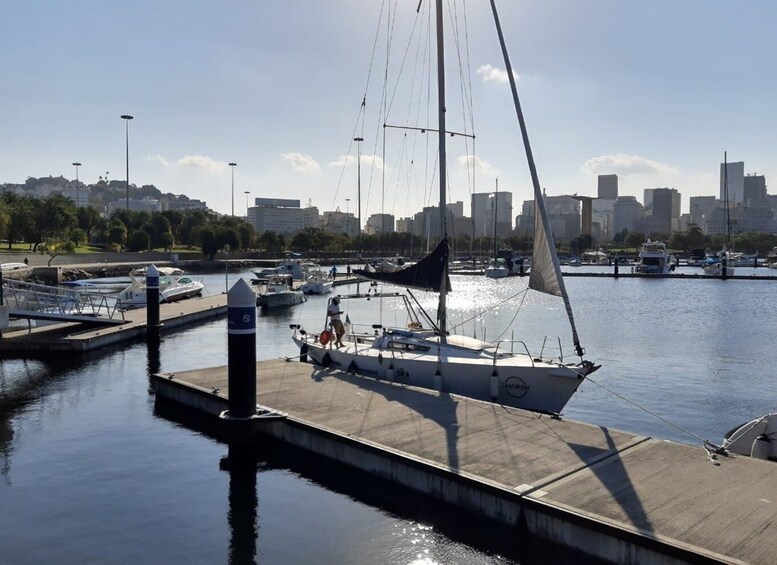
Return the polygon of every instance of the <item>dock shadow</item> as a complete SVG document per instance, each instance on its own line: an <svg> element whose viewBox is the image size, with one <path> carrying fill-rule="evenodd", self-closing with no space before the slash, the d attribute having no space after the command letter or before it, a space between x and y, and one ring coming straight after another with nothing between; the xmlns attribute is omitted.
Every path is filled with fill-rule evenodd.
<svg viewBox="0 0 777 565"><path fill-rule="evenodd" d="M365 391L382 396L386 401L400 403L427 420L435 422L445 432L445 438L447 465L452 470L458 472L460 463L458 448L458 440L459 424L457 411L458 403L449 393L429 390L416 390L405 385L383 381L379 379L353 374L339 369L316 367L311 376L314 381L320 382L327 377L335 378L353 385ZM362 431L369 409L369 404L360 427ZM373 402L371 397L368 402Z"/></svg>

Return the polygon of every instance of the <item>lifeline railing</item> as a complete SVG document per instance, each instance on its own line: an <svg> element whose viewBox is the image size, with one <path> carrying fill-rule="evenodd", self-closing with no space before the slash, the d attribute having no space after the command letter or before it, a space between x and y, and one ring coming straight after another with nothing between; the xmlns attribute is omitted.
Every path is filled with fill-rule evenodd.
<svg viewBox="0 0 777 565"><path fill-rule="evenodd" d="M66 316L94 317L112 320L120 319L124 321L124 315L117 297L109 295L80 290L69 289L6 279L3 282L3 296L4 302L11 309L23 312L48 314Z"/></svg>

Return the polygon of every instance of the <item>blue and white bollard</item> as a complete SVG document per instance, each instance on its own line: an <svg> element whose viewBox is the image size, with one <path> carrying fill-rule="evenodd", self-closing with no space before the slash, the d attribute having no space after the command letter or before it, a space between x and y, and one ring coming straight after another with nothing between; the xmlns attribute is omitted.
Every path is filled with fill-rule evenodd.
<svg viewBox="0 0 777 565"><path fill-rule="evenodd" d="M150 265L146 270L146 306L147 314L146 331L148 340L159 340L161 327L160 320L160 303L159 299L160 287L160 277L158 269L154 265Z"/></svg>
<svg viewBox="0 0 777 565"><path fill-rule="evenodd" d="M228 384L229 390L228 407L229 419L243 419L253 417L256 413L256 294L242 277L230 289L227 296L228 314Z"/></svg>

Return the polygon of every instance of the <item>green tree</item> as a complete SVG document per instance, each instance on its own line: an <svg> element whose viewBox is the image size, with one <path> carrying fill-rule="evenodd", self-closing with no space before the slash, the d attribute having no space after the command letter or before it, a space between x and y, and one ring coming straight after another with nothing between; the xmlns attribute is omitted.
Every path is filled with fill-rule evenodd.
<svg viewBox="0 0 777 565"><path fill-rule="evenodd" d="M49 255L48 266L50 266L54 258L63 254L71 254L75 252L75 246L72 241L66 240L47 240L40 245L43 252Z"/></svg>
<svg viewBox="0 0 777 565"><path fill-rule="evenodd" d="M88 240L87 233L83 229L79 228L74 228L69 232L68 239L77 247L83 245Z"/></svg>
<svg viewBox="0 0 777 565"><path fill-rule="evenodd" d="M631 232L626 236L625 243L628 247L632 247L636 248L641 246L646 240L645 234L637 232Z"/></svg>
<svg viewBox="0 0 777 565"><path fill-rule="evenodd" d="M207 225L199 228L199 234L201 241L203 255L207 256L208 260L212 261L215 255L219 250L220 246L219 245L218 236L213 226Z"/></svg>
<svg viewBox="0 0 777 565"><path fill-rule="evenodd" d="M30 231L33 224L33 211L35 207L35 199L27 196L20 196L14 193L8 192L4 192L1 197L9 218L2 235L4 236L8 243L8 249L10 250L13 244L23 240Z"/></svg>
<svg viewBox="0 0 777 565"><path fill-rule="evenodd" d="M127 237L127 241L126 245L128 250L135 252L148 250L150 247L151 239L148 233L141 229L131 229Z"/></svg>
<svg viewBox="0 0 777 565"><path fill-rule="evenodd" d="M109 223L106 235L106 241L111 249L122 249L127 243L128 232L127 228L123 222L117 218L114 217Z"/></svg>
<svg viewBox="0 0 777 565"><path fill-rule="evenodd" d="M93 230L100 224L100 215L97 209L90 205L85 207L79 207L77 210L78 227L84 231L87 235L87 242L93 237Z"/></svg>
<svg viewBox="0 0 777 565"><path fill-rule="evenodd" d="M33 252L44 241L65 241L70 230L76 228L78 224L76 208L73 202L60 194L54 194L39 201L33 214L34 226L30 233L32 243L34 243Z"/></svg>

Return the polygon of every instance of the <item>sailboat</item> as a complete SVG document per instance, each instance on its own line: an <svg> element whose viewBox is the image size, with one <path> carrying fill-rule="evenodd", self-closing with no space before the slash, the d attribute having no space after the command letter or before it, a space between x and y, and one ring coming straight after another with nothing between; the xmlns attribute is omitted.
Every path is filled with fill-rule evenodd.
<svg viewBox="0 0 777 565"><path fill-rule="evenodd" d="M726 244L720 252L716 255L708 255L702 263L702 271L704 275L715 276L730 276L734 275L734 269L732 265L731 240L731 227L729 201L728 186L727 163L727 153L724 151L723 188L723 201L725 210L726 224Z"/></svg>
<svg viewBox="0 0 777 565"><path fill-rule="evenodd" d="M441 241L429 255L414 265L393 273L355 272L360 276L405 287L408 294L390 293L404 299L410 321L406 328L390 328L375 323L373 333L360 334L349 331L344 338L342 347L335 347L329 331L309 333L298 324L292 324L293 338L300 349L300 354L323 366L332 366L360 375L469 397L533 411L559 414L586 377L600 367L587 360L577 334L571 307L562 276L519 101L515 82L494 0L491 4L534 188L535 208L534 260L528 287L537 291L561 297L564 301L571 328L574 346L580 361L566 362L563 358L549 359L528 352L512 353L511 340L492 343L449 332L446 301L451 288L449 276L449 246L446 211L446 130L442 0L436 0L437 46L438 125ZM439 304L434 318L421 307L410 289L422 289L439 293ZM343 299L356 298L364 295L344 295Z"/></svg>
<svg viewBox="0 0 777 565"><path fill-rule="evenodd" d="M485 276L489 278L504 278L508 276L509 272L505 260L498 257L497 230L497 217L498 195L498 179L496 179L496 183L494 196L493 243L493 257L484 272Z"/></svg>

